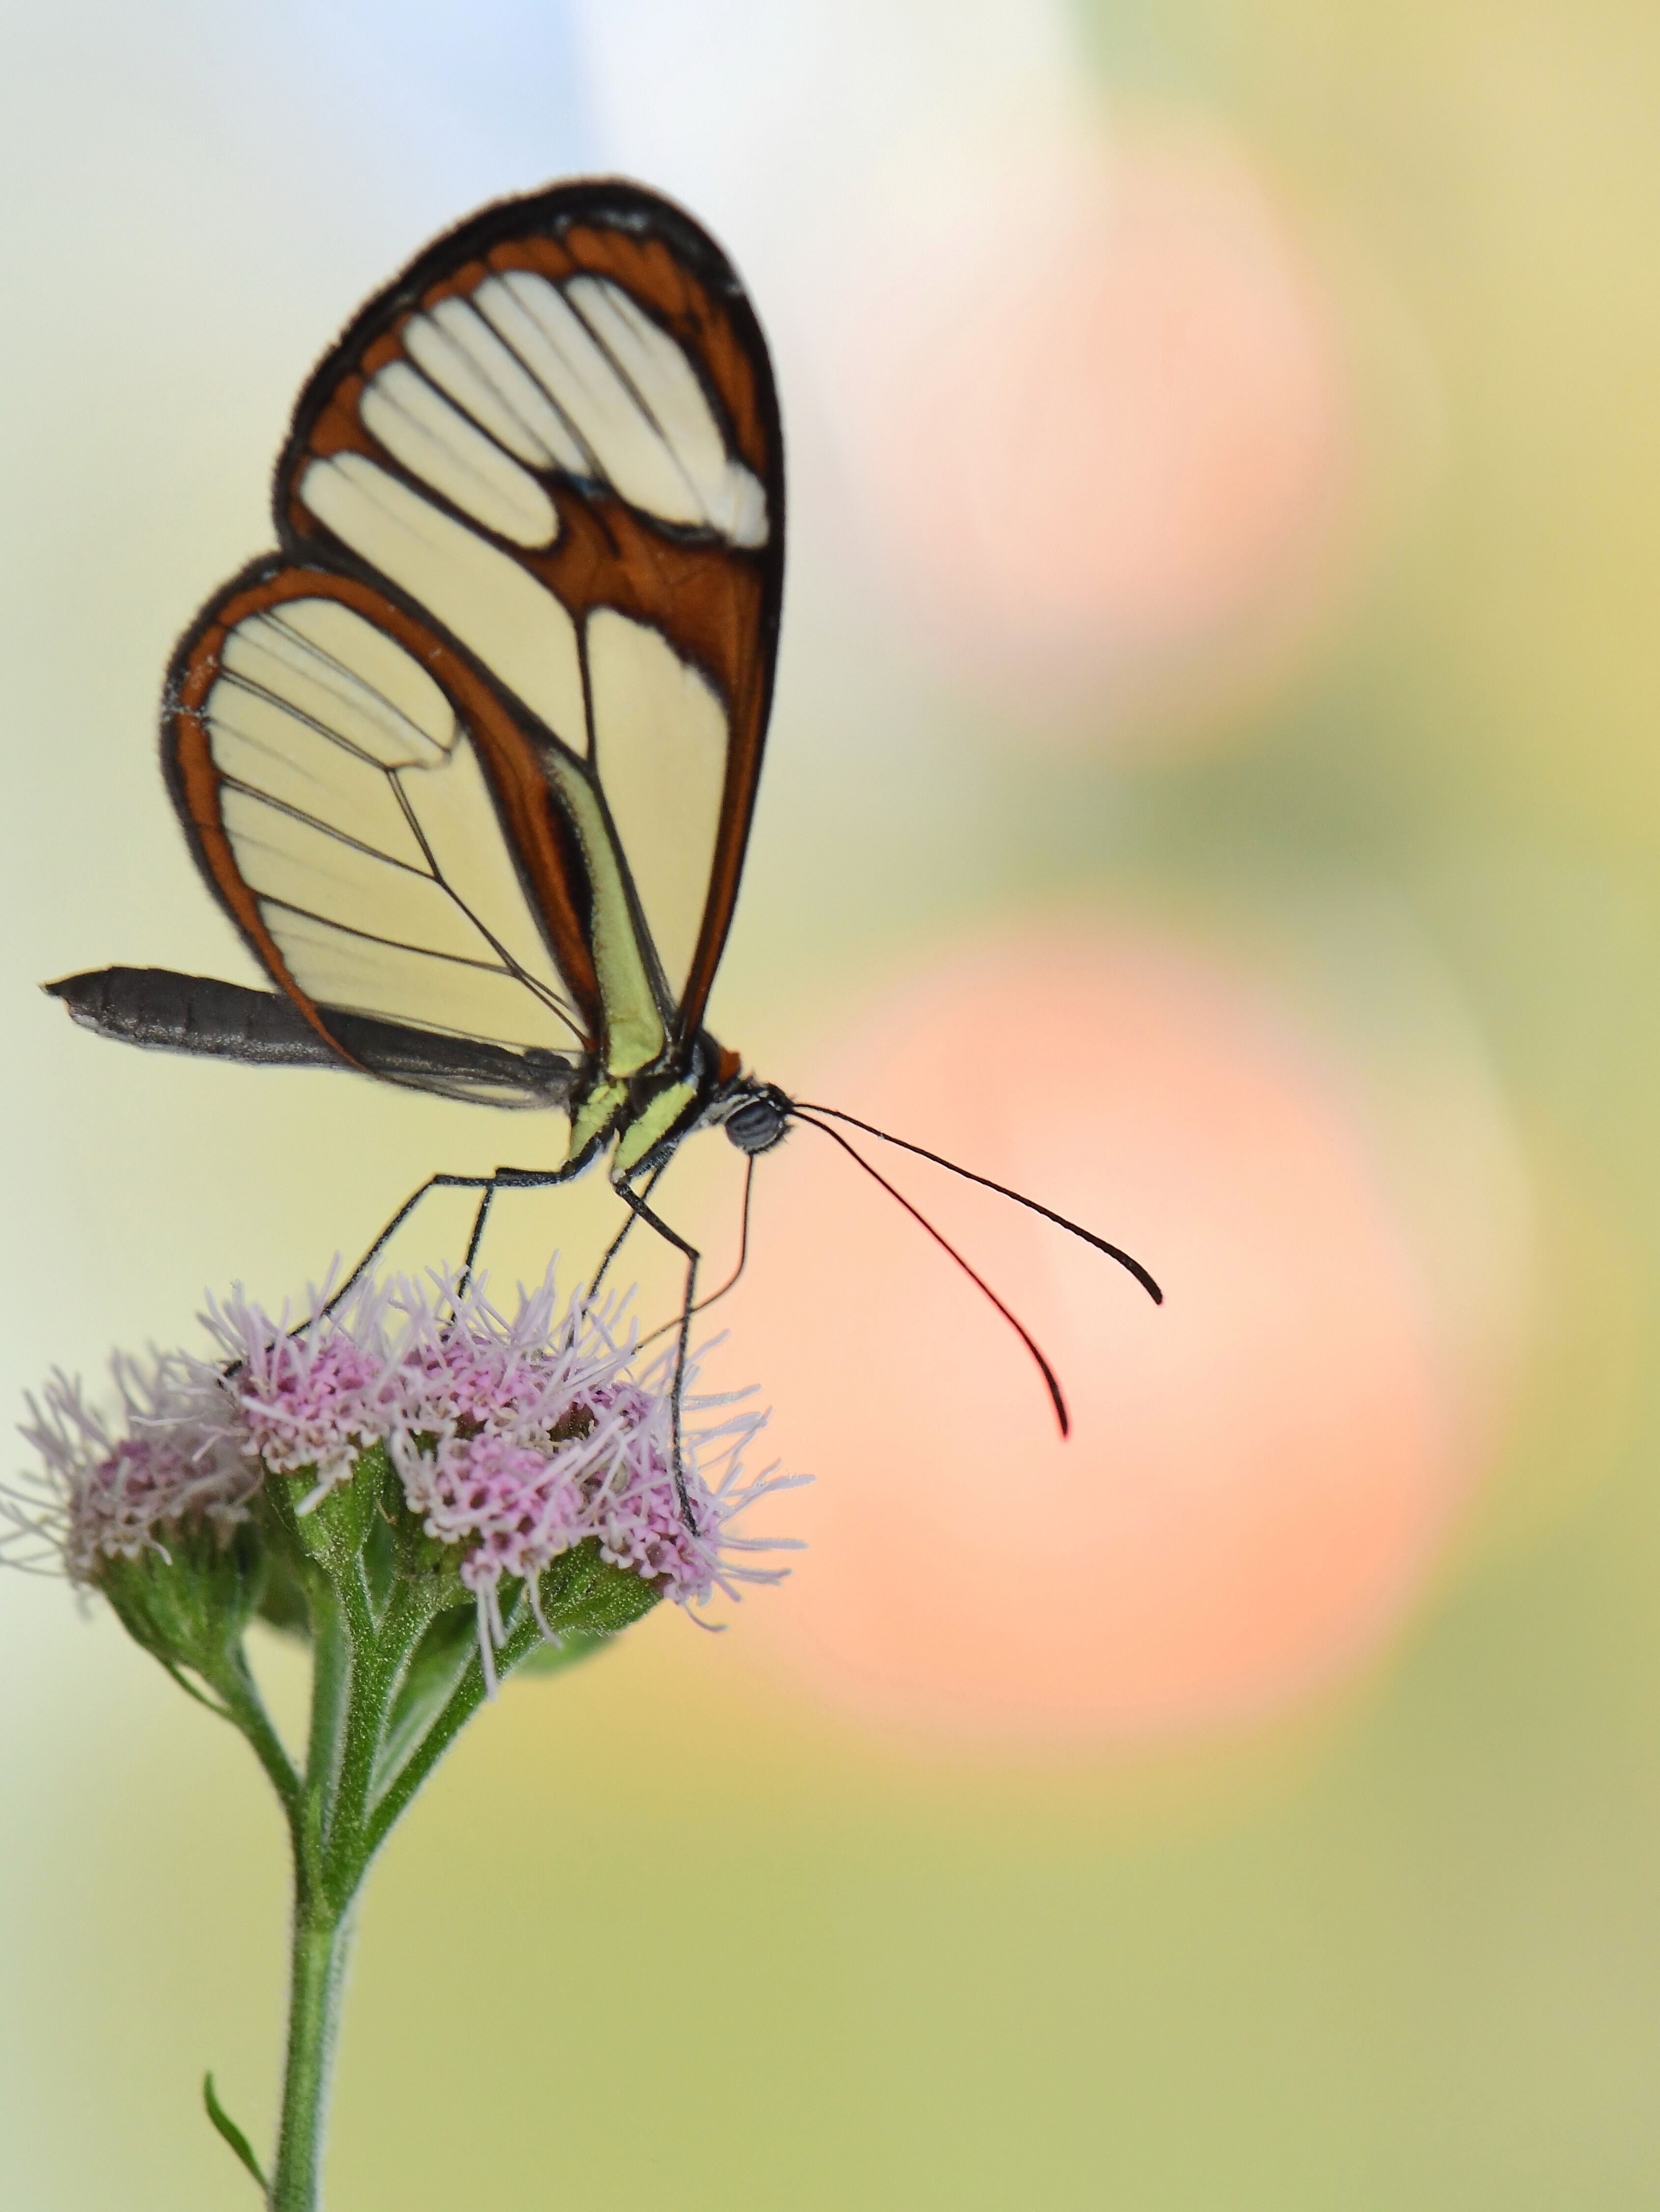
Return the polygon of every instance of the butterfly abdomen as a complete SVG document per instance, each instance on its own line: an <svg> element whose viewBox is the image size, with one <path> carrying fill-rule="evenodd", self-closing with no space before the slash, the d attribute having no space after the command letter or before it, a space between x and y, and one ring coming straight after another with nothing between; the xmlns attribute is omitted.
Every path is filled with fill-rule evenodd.
<svg viewBox="0 0 1660 2212"><path fill-rule="evenodd" d="M490 1103L562 1108L586 1079L581 1061L531 1048L520 1052L476 1039L454 1038L333 1008L326 1009L329 1030L340 1042L337 1051L288 997L216 980L155 969L113 968L71 976L42 987L62 1001L77 1024L106 1036L148 1048L219 1057L248 1064L359 1067L375 1077L472 1096L491 1092Z"/></svg>

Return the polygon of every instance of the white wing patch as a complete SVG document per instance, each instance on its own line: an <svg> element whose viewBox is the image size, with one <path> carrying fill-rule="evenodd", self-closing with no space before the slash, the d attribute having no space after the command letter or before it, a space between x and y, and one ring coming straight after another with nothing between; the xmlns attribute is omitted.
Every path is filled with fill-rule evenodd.
<svg viewBox="0 0 1660 2212"><path fill-rule="evenodd" d="M699 672L678 658L660 631L607 609L589 617L586 630L594 723L595 767L671 992L677 1001L683 994L702 923L721 812L727 755L727 725L720 698Z"/></svg>
<svg viewBox="0 0 1660 2212"><path fill-rule="evenodd" d="M768 538L765 493L751 471L729 454L701 384L688 358L669 333L650 319L626 291L607 280L588 276L572 280L565 288L566 295L599 342L639 409L649 418L688 492L697 517L735 546L757 547Z"/></svg>
<svg viewBox="0 0 1660 2212"><path fill-rule="evenodd" d="M311 703L339 734L384 767L433 764L454 744L456 717L447 696L426 670L392 638L336 599L293 599L265 617L242 623L221 648L221 665L234 670L251 666L255 677L300 708ZM288 672L273 687L269 672L260 677L257 655L275 653Z"/></svg>
<svg viewBox="0 0 1660 2212"><path fill-rule="evenodd" d="M319 1004L516 1046L569 1047L582 1030L521 888L472 743L431 677L399 645L336 600L297 600L244 620L228 637L204 711L212 757L223 778L220 813L239 868L300 988Z"/></svg>
<svg viewBox="0 0 1660 2212"><path fill-rule="evenodd" d="M468 301L451 298L410 319L401 333L404 349L432 380L510 453L532 468L583 473L587 459L564 420L520 361Z"/></svg>
<svg viewBox="0 0 1660 2212"><path fill-rule="evenodd" d="M556 509L533 471L598 481L637 509L680 526L710 530L733 546L761 547L769 536L766 495L755 474L729 451L698 374L683 348L620 287L608 279L583 275L558 284L528 271L486 277L469 301L450 298L409 318L398 335L409 358L384 366L367 383L358 410L364 428L410 475L488 531L529 550L552 544L559 531Z"/></svg>
<svg viewBox="0 0 1660 2212"><path fill-rule="evenodd" d="M769 535L765 492L751 471L729 452L698 375L683 349L618 286L606 279L581 276L559 286L538 274L516 271L484 279L469 301L447 301L404 325L402 343L428 379L429 401L446 405L435 385L502 450L502 459L599 482L641 511L684 527L708 529L735 546L759 547ZM430 452L417 454L403 423L407 451L392 445L370 415L370 403L388 371L372 382L363 404L364 424L413 472L465 508L451 481L441 482ZM446 465L454 441L445 441Z"/></svg>
<svg viewBox="0 0 1660 2212"><path fill-rule="evenodd" d="M350 549L423 606L575 753L587 751L587 721L575 623L557 599L518 562L363 455L348 451L307 465L299 488L301 502Z"/></svg>
<svg viewBox="0 0 1660 2212"><path fill-rule="evenodd" d="M766 545L772 525L764 487L731 447L690 355L628 291L608 278L511 270L407 317L396 331L404 353L369 377L358 404L362 426L385 459L347 449L309 460L295 485L300 503L350 551L448 633L499 688L587 767L549 755L544 768L581 845L593 891L590 932L605 1012L604 1056L612 1074L630 1073L661 1052L665 1036L593 776L595 771L670 994L682 999L702 927L723 799L731 733L720 696L655 628L604 608L588 617L581 650L576 620L514 547L530 553L558 543L557 478L606 489L642 514L746 549ZM318 1002L511 1044L565 1044L581 1029L520 884L471 741L424 669L337 601L317 599L249 619L227 641L206 714L214 757L228 780L222 814L240 866L297 981Z"/></svg>
<svg viewBox="0 0 1660 2212"><path fill-rule="evenodd" d="M558 520L551 501L538 480L447 399L407 361L396 361L384 368L368 382L359 407L364 426L399 462L464 512L496 534L530 549L550 545L558 533Z"/></svg>

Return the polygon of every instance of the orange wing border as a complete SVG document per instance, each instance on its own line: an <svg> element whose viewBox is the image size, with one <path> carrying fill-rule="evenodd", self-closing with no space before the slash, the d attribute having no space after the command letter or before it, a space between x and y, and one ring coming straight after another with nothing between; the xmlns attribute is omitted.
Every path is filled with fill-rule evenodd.
<svg viewBox="0 0 1660 2212"><path fill-rule="evenodd" d="M362 579L269 556L250 565L210 600L175 651L164 691L161 749L164 777L200 870L260 963L322 1039L351 1067L362 1065L329 1028L326 1012L296 981L264 920L256 894L241 874L222 821L221 791L224 778L214 761L204 709L221 669L226 637L248 617L308 597L335 600L364 618L410 653L442 689L475 746L530 905L587 1030L583 1048L592 1054L603 1031L603 1012L586 921L591 898L578 848L531 744L491 687L450 646Z"/></svg>

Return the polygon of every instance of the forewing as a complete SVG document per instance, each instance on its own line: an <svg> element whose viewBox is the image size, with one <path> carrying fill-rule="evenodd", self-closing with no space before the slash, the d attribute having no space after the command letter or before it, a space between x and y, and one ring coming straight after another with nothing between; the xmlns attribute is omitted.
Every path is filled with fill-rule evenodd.
<svg viewBox="0 0 1660 2212"><path fill-rule="evenodd" d="M547 1054L594 1053L601 1029L600 994L590 950L590 897L579 851L532 744L466 659L366 582L274 559L246 573L211 603L181 646L168 684L162 747L170 784L205 873L274 980L341 1058L362 1065L353 1018L393 1023L525 1055L525 1092L535 1091ZM445 1069L439 1054L432 1070L395 1076L422 1087L510 1103L516 1082Z"/></svg>
<svg viewBox="0 0 1660 2212"><path fill-rule="evenodd" d="M784 486L778 410L763 338L739 283L718 248L678 208L624 183L571 185L489 209L433 246L365 308L307 387L277 477L277 526L291 557L368 581L435 634L490 687L538 756L581 847L592 891L591 937L603 1016L602 1055L613 1073L629 1073L687 1036L700 1021L735 901L770 702L781 591Z"/></svg>

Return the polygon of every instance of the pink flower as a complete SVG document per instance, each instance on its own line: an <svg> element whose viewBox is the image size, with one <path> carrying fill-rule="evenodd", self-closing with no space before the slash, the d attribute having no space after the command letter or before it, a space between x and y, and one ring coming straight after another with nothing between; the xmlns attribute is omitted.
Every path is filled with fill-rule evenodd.
<svg viewBox="0 0 1660 2212"><path fill-rule="evenodd" d="M283 1335L252 1347L240 1371L227 1382L238 1401L243 1449L273 1473L314 1472L319 1495L350 1475L363 1446L378 1439L386 1428L378 1401L385 1382L385 1365L371 1352L341 1334L316 1340ZM263 1325L264 1316L239 1308L242 1314Z"/></svg>
<svg viewBox="0 0 1660 2212"><path fill-rule="evenodd" d="M610 1315L578 1298L559 1317L552 1274L509 1321L489 1304L482 1287L459 1293L440 1280L435 1299L404 1283L392 1302L404 1323L381 1403L391 1408L386 1440L409 1504L435 1540L463 1548L462 1579L475 1593L494 1641L501 1640L497 1592L504 1577L533 1583L556 1555L592 1536L608 1564L630 1570L680 1603L706 1603L717 1589L735 1599L739 1583L779 1581L785 1571L739 1563L731 1554L750 1548L727 1524L763 1494L794 1484L769 1474L745 1485L740 1457L765 1420L751 1412L710 1425L702 1418L715 1406L687 1391L684 1425L690 1528L681 1510L672 1468L672 1352L666 1352L638 1378L629 1372L630 1346L613 1335ZM720 1470L712 1489L704 1470Z"/></svg>
<svg viewBox="0 0 1660 2212"><path fill-rule="evenodd" d="M81 1582L95 1582L101 1560L164 1547L167 1526L207 1519L224 1529L246 1518L266 1477L309 1477L302 1515L352 1476L363 1450L380 1443L428 1536L459 1553L459 1578L477 1601L485 1651L502 1640L502 1582L536 1583L554 1558L591 1538L607 1564L633 1572L684 1606L781 1578L786 1569L749 1564L749 1553L794 1546L737 1535L730 1525L756 1500L801 1478L743 1480L742 1458L765 1416L692 1395L690 1373L681 1415L687 1514L674 1478L672 1351L635 1375L630 1342L614 1334L615 1314L578 1296L560 1310L552 1272L509 1319L489 1304L482 1284L462 1289L448 1278L354 1288L332 1312L314 1297L310 1317L295 1328L287 1310L276 1321L238 1292L205 1316L221 1358L210 1363L180 1352L157 1356L148 1370L119 1358L113 1366L125 1421L112 1427L86 1407L79 1387L55 1376L24 1432L44 1463L32 1486L0 1498L13 1531L0 1545L21 1563L29 1541Z"/></svg>
<svg viewBox="0 0 1660 2212"><path fill-rule="evenodd" d="M0 1518L11 1525L0 1543L0 1559L30 1566L52 1560L78 1583L94 1582L101 1559L166 1549L161 1532L185 1521L209 1522L223 1531L247 1518L264 1474L235 1449L221 1376L180 1353L157 1357L148 1369L119 1354L111 1362L126 1435L87 1406L80 1382L54 1373L21 1431L39 1454L42 1467L21 1486L0 1494Z"/></svg>

